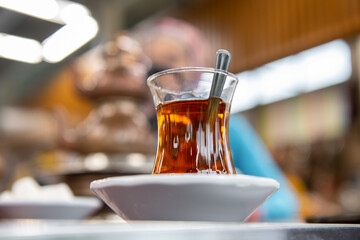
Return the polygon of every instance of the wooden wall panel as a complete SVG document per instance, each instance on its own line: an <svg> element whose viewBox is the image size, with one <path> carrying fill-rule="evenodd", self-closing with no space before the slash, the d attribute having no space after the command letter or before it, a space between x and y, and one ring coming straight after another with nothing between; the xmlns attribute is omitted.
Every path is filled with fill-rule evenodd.
<svg viewBox="0 0 360 240"><path fill-rule="evenodd" d="M183 8L179 7L174 16L190 22L199 27L209 41L213 52L220 48L225 48L233 52L233 59L231 71L236 72L256 67L265 63L338 38L344 38L358 34L360 30L360 0L210 0L206 1L198 1Z"/></svg>

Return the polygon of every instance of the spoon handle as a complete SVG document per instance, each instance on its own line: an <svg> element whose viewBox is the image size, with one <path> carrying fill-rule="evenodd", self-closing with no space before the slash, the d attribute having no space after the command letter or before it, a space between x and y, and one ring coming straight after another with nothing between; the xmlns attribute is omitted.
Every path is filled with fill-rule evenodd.
<svg viewBox="0 0 360 240"><path fill-rule="evenodd" d="M215 70L219 70L224 71L224 73L220 73L216 72L214 75L211 88L209 97L219 97L220 99L223 89L226 78L226 74L228 71L229 66L231 58L231 55L227 50L221 49L217 51L216 58Z"/></svg>

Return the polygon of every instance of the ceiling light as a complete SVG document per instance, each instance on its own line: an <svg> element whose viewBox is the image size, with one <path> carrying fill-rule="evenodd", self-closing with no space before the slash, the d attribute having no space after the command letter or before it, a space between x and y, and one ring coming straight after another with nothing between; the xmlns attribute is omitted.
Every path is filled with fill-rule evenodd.
<svg viewBox="0 0 360 240"><path fill-rule="evenodd" d="M28 15L36 17L42 19L50 20L54 18L58 15L59 9L59 7L57 1L53 0L0 0L0 7L2 7Z"/></svg>
<svg viewBox="0 0 360 240"><path fill-rule="evenodd" d="M93 18L89 17L84 17L74 22L69 23L60 29L52 35L42 43L43 47L43 58L48 62L53 63L58 62L62 60L70 54L85 44L94 37L95 37L98 31L98 27L97 23Z"/></svg>
<svg viewBox="0 0 360 240"><path fill-rule="evenodd" d="M70 23L78 21L79 18L86 17L87 15L87 17L91 15L89 10L84 6L78 3L69 3L62 8L59 18L63 23Z"/></svg>
<svg viewBox="0 0 360 240"><path fill-rule="evenodd" d="M5 8L38 18L65 25L41 43L34 40L13 36L17 39L12 42L3 38L3 43L6 40L6 45L0 46L0 57L26 62L37 63L43 60L52 63L59 62L88 42L95 37L98 31L98 25L95 19L91 17L90 11L86 7L81 4L65 0L0 0L0 6ZM22 44L17 47L16 44ZM32 46L28 48L23 46ZM12 47L5 47L10 45Z"/></svg>
<svg viewBox="0 0 360 240"><path fill-rule="evenodd" d="M11 35L3 33L0 33L0 57L9 59L19 61L30 63L37 63L41 62L42 58L41 46L39 42L35 40L16 36Z"/></svg>

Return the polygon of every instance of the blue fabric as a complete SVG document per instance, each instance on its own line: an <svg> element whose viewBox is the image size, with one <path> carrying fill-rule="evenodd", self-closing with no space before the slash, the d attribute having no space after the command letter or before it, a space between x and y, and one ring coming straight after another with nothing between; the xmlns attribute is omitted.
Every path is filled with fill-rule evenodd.
<svg viewBox="0 0 360 240"><path fill-rule="evenodd" d="M243 174L272 178L276 180L280 183L280 189L275 193L261 206L260 211L263 220L268 221L279 221L295 219L297 218L298 210L298 201L289 184L286 178L275 162L260 138L250 124L239 114L232 114L230 118L229 127L229 139L233 163L235 168L240 170Z"/></svg>

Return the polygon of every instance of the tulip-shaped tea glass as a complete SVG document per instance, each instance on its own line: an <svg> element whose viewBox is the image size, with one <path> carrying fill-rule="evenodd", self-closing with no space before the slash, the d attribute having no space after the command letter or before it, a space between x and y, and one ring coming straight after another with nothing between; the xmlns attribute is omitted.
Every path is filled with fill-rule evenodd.
<svg viewBox="0 0 360 240"><path fill-rule="evenodd" d="M228 130L231 102L238 80L234 74L210 68L198 68L192 67L188 68L169 69L150 76L147 81L149 87L152 93L156 108L158 125L158 144L155 164L153 174L166 173L204 173L227 174L235 174L230 151ZM225 79L224 86L220 98L216 97L208 98L214 77L214 76L223 75Z"/></svg>

